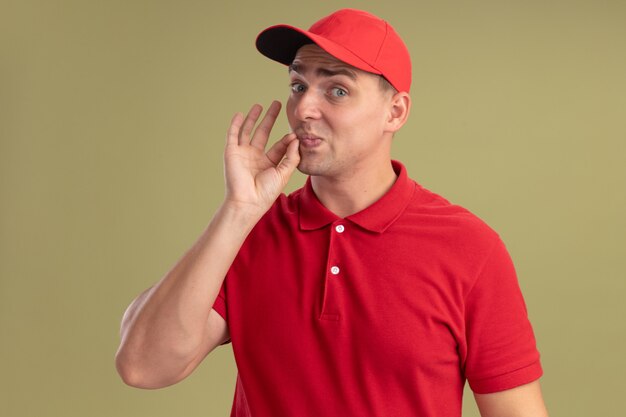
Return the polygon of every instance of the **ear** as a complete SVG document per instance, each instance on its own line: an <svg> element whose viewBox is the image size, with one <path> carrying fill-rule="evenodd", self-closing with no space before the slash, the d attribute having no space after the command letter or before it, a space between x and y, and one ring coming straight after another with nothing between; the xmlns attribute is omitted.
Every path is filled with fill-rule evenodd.
<svg viewBox="0 0 626 417"><path fill-rule="evenodd" d="M397 132L405 123L407 120L410 112L411 100L409 94L405 92L397 92L391 98L389 104L389 111L386 123L386 127L385 131L393 133Z"/></svg>

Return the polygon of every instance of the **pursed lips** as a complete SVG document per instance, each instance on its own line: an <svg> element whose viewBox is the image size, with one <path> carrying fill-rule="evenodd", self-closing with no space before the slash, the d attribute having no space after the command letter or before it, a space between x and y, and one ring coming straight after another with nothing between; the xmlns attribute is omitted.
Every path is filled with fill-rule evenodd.
<svg viewBox="0 0 626 417"><path fill-rule="evenodd" d="M296 135L300 143L300 146L309 147L315 147L322 143L322 139L312 134L308 133L297 133Z"/></svg>

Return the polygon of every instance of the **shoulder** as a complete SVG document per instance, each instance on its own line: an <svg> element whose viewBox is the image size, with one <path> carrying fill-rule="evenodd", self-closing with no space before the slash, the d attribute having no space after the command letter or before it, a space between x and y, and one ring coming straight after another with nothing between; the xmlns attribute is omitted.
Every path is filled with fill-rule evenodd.
<svg viewBox="0 0 626 417"><path fill-rule="evenodd" d="M404 221L416 225L426 233L430 232L446 242L450 245L460 249L470 250L474 248L488 251L499 237L497 232L481 218L463 206L452 203L447 199L415 182L415 192L412 199L405 212Z"/></svg>
<svg viewBox="0 0 626 417"><path fill-rule="evenodd" d="M464 293L474 286L478 278L487 268L494 271L494 277L504 274L514 275L509 253L499 234L484 220L463 206L456 204L416 183L416 192L402 219L407 231L411 231L412 241L416 250L423 250L431 254L431 260L443 270L453 275L455 280L463 283Z"/></svg>

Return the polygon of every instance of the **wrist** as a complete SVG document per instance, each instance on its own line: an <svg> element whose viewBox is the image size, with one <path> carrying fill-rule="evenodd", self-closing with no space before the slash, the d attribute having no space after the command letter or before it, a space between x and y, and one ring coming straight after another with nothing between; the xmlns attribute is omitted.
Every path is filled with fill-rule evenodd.
<svg viewBox="0 0 626 417"><path fill-rule="evenodd" d="M251 230L263 216L267 210L254 204L237 202L235 201L225 200L218 209L217 214L222 220L229 223L238 228L248 229L247 231Z"/></svg>

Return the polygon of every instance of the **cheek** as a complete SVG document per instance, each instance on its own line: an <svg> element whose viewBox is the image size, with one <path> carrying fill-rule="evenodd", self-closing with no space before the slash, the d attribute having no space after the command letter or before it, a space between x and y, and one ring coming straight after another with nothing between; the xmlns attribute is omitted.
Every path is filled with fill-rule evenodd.
<svg viewBox="0 0 626 417"><path fill-rule="evenodd" d="M345 131L358 136L376 136L380 134L380 130L382 117L381 109L376 108L369 106L362 106L357 109L351 109L351 111L341 113L341 116L335 114L336 121L344 127Z"/></svg>
<svg viewBox="0 0 626 417"><path fill-rule="evenodd" d="M293 110L294 108L294 104L293 100L290 96L287 100L285 108L286 115L288 120L289 126L293 129L295 125L295 119Z"/></svg>

